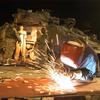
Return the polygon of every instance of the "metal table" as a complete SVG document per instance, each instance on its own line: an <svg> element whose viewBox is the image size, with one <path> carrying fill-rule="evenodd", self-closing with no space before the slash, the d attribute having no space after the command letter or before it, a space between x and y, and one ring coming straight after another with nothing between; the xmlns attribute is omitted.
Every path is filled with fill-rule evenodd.
<svg viewBox="0 0 100 100"><path fill-rule="evenodd" d="M5 66L7 67L3 66L0 66L0 79L1 77L0 86L0 97L8 97L6 98L15 97L46 97L67 96L65 97L71 96L75 96L92 95L99 95L100 93L100 78L94 78L94 80L90 82L89 81L86 85L86 83L82 83L81 85L75 87L75 90L70 90L69 92L69 90L63 93L59 92L60 91L56 92L58 91L54 92L51 92L48 88L48 86L54 83L52 80L46 77L45 78L45 73L43 71L39 70L33 70L32 68L19 66Z"/></svg>

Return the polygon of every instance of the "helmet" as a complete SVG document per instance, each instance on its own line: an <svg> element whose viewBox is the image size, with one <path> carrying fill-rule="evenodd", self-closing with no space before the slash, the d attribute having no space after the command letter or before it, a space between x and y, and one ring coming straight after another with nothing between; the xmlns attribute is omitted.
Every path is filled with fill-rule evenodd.
<svg viewBox="0 0 100 100"><path fill-rule="evenodd" d="M84 52L84 43L82 41L78 40L71 40L67 42L64 42L61 49L61 54L60 58L61 62L65 63L64 64L69 66L73 68L78 68L79 67L79 63L77 63L81 60L83 52Z"/></svg>

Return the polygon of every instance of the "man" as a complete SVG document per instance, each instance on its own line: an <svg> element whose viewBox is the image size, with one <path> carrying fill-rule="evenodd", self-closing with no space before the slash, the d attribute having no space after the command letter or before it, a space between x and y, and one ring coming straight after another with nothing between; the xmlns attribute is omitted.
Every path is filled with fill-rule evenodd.
<svg viewBox="0 0 100 100"><path fill-rule="evenodd" d="M16 46L15 57L14 57L17 62L18 62L18 61L20 57L20 54L21 52L22 60L23 61L27 60L26 59L25 55L26 53L26 39L27 35L26 31L25 31L23 26L21 24L20 27L18 28L20 28L18 32L17 33L19 36L19 41L17 41Z"/></svg>
<svg viewBox="0 0 100 100"><path fill-rule="evenodd" d="M72 80L76 80L85 81L83 82L91 81L96 73L98 65L99 65L98 58L96 54L90 46L86 44L83 40L74 38L75 39L71 39L63 43L61 49L60 59L62 63L63 63L66 70L66 75L70 77ZM54 100L86 100L85 96L76 96L74 97L55 97Z"/></svg>
<svg viewBox="0 0 100 100"><path fill-rule="evenodd" d="M95 74L96 74L97 68L99 63L98 62L98 58L96 54L90 46L86 44L83 40L79 39L74 39L64 42L61 48L61 50L60 59L63 64L65 64L65 68L67 69L67 68L69 69L70 67L70 70L68 74L72 79L76 79L84 81L91 80L92 80Z"/></svg>

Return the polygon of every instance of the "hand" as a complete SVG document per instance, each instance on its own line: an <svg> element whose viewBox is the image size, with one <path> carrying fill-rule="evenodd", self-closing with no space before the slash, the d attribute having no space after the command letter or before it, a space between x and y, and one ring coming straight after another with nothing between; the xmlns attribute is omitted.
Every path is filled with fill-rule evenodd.
<svg viewBox="0 0 100 100"><path fill-rule="evenodd" d="M82 71L80 70L76 70L72 71L71 70L68 74L67 72L67 76L69 76L72 80L75 79L80 79L82 76Z"/></svg>
<svg viewBox="0 0 100 100"><path fill-rule="evenodd" d="M84 68L80 70L82 71L82 77L86 80L92 80L93 79L93 75L92 75L91 71L85 68Z"/></svg>
<svg viewBox="0 0 100 100"><path fill-rule="evenodd" d="M92 80L93 79L93 75L92 74L88 69L84 68L80 69L77 69L69 72L68 75L68 77L69 75L71 79L82 80L87 81L88 80Z"/></svg>

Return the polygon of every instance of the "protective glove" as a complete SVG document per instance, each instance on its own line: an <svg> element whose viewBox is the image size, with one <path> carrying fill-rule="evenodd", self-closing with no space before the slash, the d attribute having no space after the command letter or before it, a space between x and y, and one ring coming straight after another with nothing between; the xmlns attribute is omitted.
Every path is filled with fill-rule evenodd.
<svg viewBox="0 0 100 100"><path fill-rule="evenodd" d="M80 70L75 70L71 71L67 74L72 80L76 79L77 80L81 78L82 76L82 71Z"/></svg>
<svg viewBox="0 0 100 100"><path fill-rule="evenodd" d="M93 75L92 74L88 69L84 68L80 69L78 69L70 71L67 75L73 80L75 79L76 80L80 80L85 81L92 80L93 79Z"/></svg>
<svg viewBox="0 0 100 100"><path fill-rule="evenodd" d="M93 80L93 75L91 71L85 68L83 68L81 69L82 73L82 77L86 80Z"/></svg>

